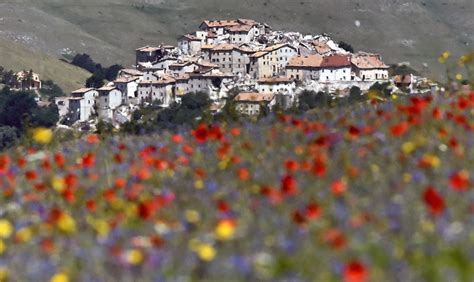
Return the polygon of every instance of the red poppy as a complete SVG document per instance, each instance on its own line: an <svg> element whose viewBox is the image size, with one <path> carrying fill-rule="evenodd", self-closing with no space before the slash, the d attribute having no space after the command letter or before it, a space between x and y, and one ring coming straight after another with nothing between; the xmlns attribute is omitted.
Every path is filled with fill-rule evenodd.
<svg viewBox="0 0 474 282"><path fill-rule="evenodd" d="M217 201L216 204L218 210L223 213L228 213L226 212L230 211L230 207L228 203L224 200L221 199Z"/></svg>
<svg viewBox="0 0 474 282"><path fill-rule="evenodd" d="M0 173L6 173L8 171L10 164L11 161L9 156L5 155L0 155Z"/></svg>
<svg viewBox="0 0 474 282"><path fill-rule="evenodd" d="M51 162L50 163L49 159L45 158L42 163L42 165L41 165L44 170L46 171L50 171L52 169Z"/></svg>
<svg viewBox="0 0 474 282"><path fill-rule="evenodd" d="M117 178L114 182L114 186L118 189L124 188L127 182L127 180L123 178Z"/></svg>
<svg viewBox="0 0 474 282"><path fill-rule="evenodd" d="M51 253L53 252L55 248L55 244L53 240L48 238L41 240L40 244L41 248L42 251L46 253Z"/></svg>
<svg viewBox="0 0 474 282"><path fill-rule="evenodd" d="M78 182L78 178L75 174L69 173L64 178L65 184L69 187L75 187Z"/></svg>
<svg viewBox="0 0 474 282"><path fill-rule="evenodd" d="M320 206L316 203L311 203L307 205L305 209L305 214L306 218L311 219L316 219L320 217L322 213L322 210Z"/></svg>
<svg viewBox="0 0 474 282"><path fill-rule="evenodd" d="M457 191L463 191L470 187L470 183L469 174L468 172L463 170L463 171L456 172L451 175L449 181L451 188Z"/></svg>
<svg viewBox="0 0 474 282"><path fill-rule="evenodd" d="M205 169L201 168L202 167L198 167L194 169L194 175L198 178L204 178L206 176L206 172Z"/></svg>
<svg viewBox="0 0 474 282"><path fill-rule="evenodd" d="M396 125L391 127L390 130L392 135L398 137L404 135L407 131L409 127L407 122L402 122Z"/></svg>
<svg viewBox="0 0 474 282"><path fill-rule="evenodd" d="M82 157L81 165L82 163L83 168L90 168L94 166L95 164L95 155L91 153L89 153L85 155Z"/></svg>
<svg viewBox="0 0 474 282"><path fill-rule="evenodd" d="M338 196L342 194L346 191L347 187L346 182L342 180L335 180L331 185L331 191L334 195Z"/></svg>
<svg viewBox="0 0 474 282"><path fill-rule="evenodd" d="M245 181L249 180L250 178L250 174L247 168L239 168L237 172L237 174L240 180Z"/></svg>
<svg viewBox="0 0 474 282"><path fill-rule="evenodd" d="M444 211L445 207L445 203L443 197L431 186L428 186L423 194L423 199L425 204L430 211L434 216L438 216L439 215Z"/></svg>
<svg viewBox="0 0 474 282"><path fill-rule="evenodd" d="M61 168L64 167L65 163L65 158L63 154L61 153L57 153L54 155L54 159L57 166Z"/></svg>
<svg viewBox="0 0 474 282"><path fill-rule="evenodd" d="M185 153L187 155L192 155L194 151L194 149L189 145L184 145L182 148L183 153Z"/></svg>
<svg viewBox="0 0 474 282"><path fill-rule="evenodd" d="M207 126L204 124L200 124L196 129L192 131L192 134L197 142L199 143L203 143L207 141L209 132Z"/></svg>
<svg viewBox="0 0 474 282"><path fill-rule="evenodd" d="M99 136L96 134L91 134L86 137L86 139L87 143L91 144L95 144L100 142Z"/></svg>
<svg viewBox="0 0 474 282"><path fill-rule="evenodd" d="M338 250L343 249L346 245L347 241L343 233L337 229L336 228L333 228L326 230L323 234L322 238L324 242L326 242L332 248L336 250Z"/></svg>
<svg viewBox="0 0 474 282"><path fill-rule="evenodd" d="M152 202L142 202L144 203L140 203L138 207L138 213L139 217L145 220L150 218L152 215L153 211Z"/></svg>
<svg viewBox="0 0 474 282"><path fill-rule="evenodd" d="M218 125L214 125L208 129L208 135L210 139L217 140L222 140L222 139L224 136L222 132L220 127Z"/></svg>
<svg viewBox="0 0 474 282"><path fill-rule="evenodd" d="M288 174L284 176L281 181L281 192L285 195L289 196L293 196L297 194L298 193L297 182L294 176Z"/></svg>
<svg viewBox="0 0 474 282"><path fill-rule="evenodd" d="M33 185L35 186L33 186L36 191L43 191L47 189L47 185L46 184L41 182L42 183L37 183Z"/></svg>
<svg viewBox="0 0 474 282"><path fill-rule="evenodd" d="M345 282L362 282L367 281L368 271L366 267L360 262L356 260L350 262L345 266L343 275L344 281Z"/></svg>
<svg viewBox="0 0 474 282"><path fill-rule="evenodd" d="M302 225L306 223L307 222L305 217L300 211L296 210L291 214L291 218L294 223L298 225Z"/></svg>
<svg viewBox="0 0 474 282"><path fill-rule="evenodd" d="M326 173L326 166L324 162L320 160L316 160L313 165L313 174L318 177L321 177L325 175Z"/></svg>
<svg viewBox="0 0 474 282"><path fill-rule="evenodd" d="M239 136L241 133L240 128L232 128L230 131L231 135L235 136Z"/></svg>
<svg viewBox="0 0 474 282"><path fill-rule="evenodd" d="M26 179L30 181L37 179L38 175L39 174L35 171L31 170L27 171L26 170L25 175Z"/></svg>
<svg viewBox="0 0 474 282"><path fill-rule="evenodd" d="M114 155L114 161L117 163L122 163L124 159L123 155L119 153L118 153Z"/></svg>
<svg viewBox="0 0 474 282"><path fill-rule="evenodd" d="M173 142L177 144L179 144L183 142L183 137L181 135L177 134L176 134L174 135L173 135L171 139L172 141Z"/></svg>
<svg viewBox="0 0 474 282"><path fill-rule="evenodd" d="M72 189L68 188L64 190L62 194L64 199L69 203L71 203L75 202L76 197L75 196L74 191L73 193Z"/></svg>
<svg viewBox="0 0 474 282"><path fill-rule="evenodd" d="M443 113L438 107L437 107L433 109L432 114L432 115L435 120L439 120L442 119Z"/></svg>
<svg viewBox="0 0 474 282"><path fill-rule="evenodd" d="M299 163L293 160L289 160L285 161L285 166L288 171L295 171L299 169Z"/></svg>
<svg viewBox="0 0 474 282"><path fill-rule="evenodd" d="M283 198L283 194L277 189L271 187L265 186L263 186L260 191L261 194L267 197L272 204L277 204L281 202Z"/></svg>
<svg viewBox="0 0 474 282"><path fill-rule="evenodd" d="M26 159L22 157L20 157L17 161L17 165L21 168L23 168L27 163ZM2 172L1 163L1 156L0 159L0 173Z"/></svg>
<svg viewBox="0 0 474 282"><path fill-rule="evenodd" d="M86 208L91 212L95 212L97 208L97 205L95 201L91 199L86 202Z"/></svg>
<svg viewBox="0 0 474 282"><path fill-rule="evenodd" d="M350 137L354 138L358 138L361 133L361 131L358 127L351 125L348 130Z"/></svg>
<svg viewBox="0 0 474 282"><path fill-rule="evenodd" d="M110 189L106 189L103 193L103 197L109 202L111 202L115 200L116 199L116 195L114 191L115 190Z"/></svg>

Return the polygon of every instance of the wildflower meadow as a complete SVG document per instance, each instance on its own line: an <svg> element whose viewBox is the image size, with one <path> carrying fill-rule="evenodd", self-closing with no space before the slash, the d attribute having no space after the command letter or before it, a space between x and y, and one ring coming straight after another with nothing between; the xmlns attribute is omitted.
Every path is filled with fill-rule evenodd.
<svg viewBox="0 0 474 282"><path fill-rule="evenodd" d="M113 136L104 138L92 134L65 144L55 144L53 133L47 129L37 129L30 132L35 144L10 150L0 155L0 280L19 281L270 281L470 281L474 280L474 193L473 189L474 151L474 93L395 97L389 101L377 100L344 108L322 109L302 117L282 115L255 123L202 124L194 128L142 137Z"/></svg>

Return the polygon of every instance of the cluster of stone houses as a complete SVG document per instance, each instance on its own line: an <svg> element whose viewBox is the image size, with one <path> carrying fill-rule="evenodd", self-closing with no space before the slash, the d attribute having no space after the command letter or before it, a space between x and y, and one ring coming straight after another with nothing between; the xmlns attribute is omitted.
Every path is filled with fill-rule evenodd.
<svg viewBox="0 0 474 282"><path fill-rule="evenodd" d="M202 23L197 31L181 36L176 47L171 45L147 46L136 49L136 64L134 68L121 70L116 80L99 89L81 89L73 92L71 96L58 98L57 103L62 114L75 121L86 121L95 115L102 119L114 120L117 111L126 107L130 109L148 103L154 103L163 107L180 102L182 96L191 92L206 91L218 109L229 99L228 94L230 89L239 89L241 93L233 98L240 113L247 115L260 114L262 106L270 107L280 100L289 105L296 100L298 86L304 85L308 81L332 85L338 85L344 82L344 87L362 82L374 82L389 79L388 68L379 55L362 52L353 54L342 49L329 37L325 35L314 36L291 32L273 31L268 25L249 19L235 19L231 20L207 20Z"/></svg>

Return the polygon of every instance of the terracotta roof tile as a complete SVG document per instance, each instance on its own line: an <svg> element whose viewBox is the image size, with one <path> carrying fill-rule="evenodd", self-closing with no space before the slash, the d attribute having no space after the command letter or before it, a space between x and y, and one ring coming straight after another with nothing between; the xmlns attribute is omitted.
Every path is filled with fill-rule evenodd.
<svg viewBox="0 0 474 282"><path fill-rule="evenodd" d="M316 54L314 55L302 56L298 56L292 57L288 63L287 67L292 68L320 68L323 60L323 56Z"/></svg>
<svg viewBox="0 0 474 282"><path fill-rule="evenodd" d="M72 92L70 93L75 94L83 94L96 89L92 88L81 88L76 90L75 90Z"/></svg>
<svg viewBox="0 0 474 282"><path fill-rule="evenodd" d="M321 67L335 68L346 67L347 67L351 65L350 56L346 55L332 55L330 56L324 57L323 62L322 60Z"/></svg>
<svg viewBox="0 0 474 282"><path fill-rule="evenodd" d="M262 92L261 93L257 92L242 92L237 95L234 99L235 101L248 102L269 102L273 100L275 95L274 93Z"/></svg>

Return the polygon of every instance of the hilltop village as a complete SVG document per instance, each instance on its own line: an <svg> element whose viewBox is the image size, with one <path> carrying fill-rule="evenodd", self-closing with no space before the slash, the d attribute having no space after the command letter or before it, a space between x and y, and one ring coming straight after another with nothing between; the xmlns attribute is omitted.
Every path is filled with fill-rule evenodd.
<svg viewBox="0 0 474 282"><path fill-rule="evenodd" d="M199 27L197 31L181 36L176 46L169 45L147 46L136 49L136 65L132 68L119 70L117 79L100 88L83 88L72 92L71 96L55 98L61 118L68 120L70 124L92 122L98 119L117 125L127 122L134 110L152 104L165 108L175 103L180 103L182 97L188 93L201 91L207 93L212 102L211 110L218 113L231 98L235 102L237 112L247 116L259 115L263 107L270 111L277 104L282 108L288 108L298 102L298 95L304 90L322 91L339 95L348 95L350 89L355 86L366 92L374 83L392 81L396 85L401 85L411 88L415 81L413 76L389 78L389 68L378 54L362 52L353 53L334 41L327 35L303 35L297 32L274 31L268 25L249 19L236 19L234 20L205 20Z"/></svg>

